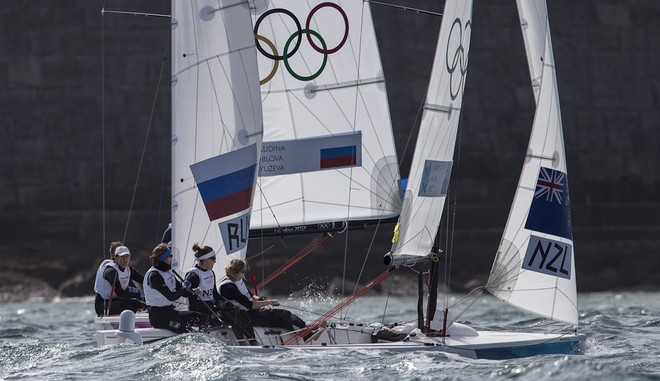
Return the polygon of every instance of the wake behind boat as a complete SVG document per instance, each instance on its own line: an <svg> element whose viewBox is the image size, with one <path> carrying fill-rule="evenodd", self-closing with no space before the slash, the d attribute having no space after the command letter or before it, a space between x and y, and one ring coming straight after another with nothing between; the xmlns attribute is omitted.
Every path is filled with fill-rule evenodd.
<svg viewBox="0 0 660 381"><path fill-rule="evenodd" d="M274 1L257 0L249 2L254 24L247 29L236 15L228 21L227 9L247 13L248 2L233 3L196 1L173 3L173 56L205 49L188 47L177 36L188 28L205 28L212 24L225 35L241 41L256 40L242 55L258 49L268 59L266 68L259 60L259 77L264 117L264 148L260 149L259 177L250 216L251 237L271 231L277 234L346 230L351 222L384 221L399 215L390 251L385 257L386 271L304 328L296 331L258 327L254 330L258 346L242 347L257 350L314 350L375 348L399 351L437 350L474 358L496 359L554 353L573 353L586 337L577 333L577 296L567 173L550 32L544 0L518 2L537 108L527 154L509 217L487 284L470 295L478 299L485 291L518 308L572 326L558 333L479 331L457 321L462 316L447 305L436 309L439 258L447 253L441 253L436 239L450 183L467 71L472 24L472 1L446 0L416 148L402 204L399 200L399 174L395 165L392 134L387 111L385 87L368 2ZM193 114L186 123L179 119L200 107L189 107L190 99L173 94L173 207L173 251L179 255L179 268L190 268L193 258L184 248L198 238L245 260L247 231L233 237L221 237L223 222L246 228L245 208L218 217L221 226L206 209L189 169L202 159L178 151L190 125L197 126L196 135L202 131ZM430 278L426 317L421 306L416 321L396 325L360 324L331 318L393 272L417 267ZM134 327L145 319L126 310L121 318L103 318L120 326L97 331L98 345L129 341L144 343L175 335L169 331ZM204 331L229 345L242 345L228 326ZM214 77L213 71L224 69L203 56L194 60ZM193 67L173 59L173 74ZM235 115L231 110L221 110L219 118L232 127L224 112ZM237 141L246 141L255 134L236 134ZM176 86L185 86L185 76L176 75ZM216 35L196 30L196 34L208 38ZM195 44L214 44L198 38ZM232 98L239 110L241 98ZM236 251L228 250L233 243L239 245ZM248 70L243 77L257 76Z"/></svg>

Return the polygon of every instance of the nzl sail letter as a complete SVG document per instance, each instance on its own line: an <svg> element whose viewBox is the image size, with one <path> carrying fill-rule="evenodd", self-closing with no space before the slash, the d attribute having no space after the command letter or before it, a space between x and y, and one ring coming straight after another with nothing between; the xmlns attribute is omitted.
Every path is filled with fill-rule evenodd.
<svg viewBox="0 0 660 381"><path fill-rule="evenodd" d="M570 279L572 258L572 244L539 237L532 235L523 261L522 268L533 271L553 276Z"/></svg>

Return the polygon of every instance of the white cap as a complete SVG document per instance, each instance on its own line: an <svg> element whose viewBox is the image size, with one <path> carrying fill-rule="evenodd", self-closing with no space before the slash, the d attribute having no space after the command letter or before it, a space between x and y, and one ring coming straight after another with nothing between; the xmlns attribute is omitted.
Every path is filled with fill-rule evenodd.
<svg viewBox="0 0 660 381"><path fill-rule="evenodd" d="M118 256L131 255L130 251L129 250L126 246L118 246L115 250L115 255Z"/></svg>

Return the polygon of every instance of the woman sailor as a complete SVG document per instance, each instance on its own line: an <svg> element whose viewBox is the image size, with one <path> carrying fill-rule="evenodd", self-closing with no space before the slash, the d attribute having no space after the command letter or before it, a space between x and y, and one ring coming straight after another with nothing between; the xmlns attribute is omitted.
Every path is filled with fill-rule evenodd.
<svg viewBox="0 0 660 381"><path fill-rule="evenodd" d="M153 327L167 329L177 333L191 332L191 326L200 318L198 313L187 311L179 311L175 309L174 301L181 297L194 297L195 295L189 288L185 288L175 277L175 274L171 268L172 258L172 252L166 244L162 243L154 248L150 257L153 266L149 269L145 275L144 288L146 303L149 307L149 320Z"/></svg>
<svg viewBox="0 0 660 381"><path fill-rule="evenodd" d="M120 314L123 310L131 310L135 312L143 306L140 291L136 288L136 284L142 285L144 279L142 274L130 266L131 252L122 242L116 241L111 243L110 248L110 253L111 259L103 261L97 270L94 287L96 293L95 302L95 310L98 316L116 315Z"/></svg>
<svg viewBox="0 0 660 381"><path fill-rule="evenodd" d="M243 279L246 272L246 263L239 259L233 259L226 267L226 278L220 282L220 293L226 300L223 317L232 324L234 332L239 339L246 338L252 345L257 344L254 340L254 326L271 327L280 327L292 331L306 326L305 322L297 316L286 310L267 308L271 306L280 306L279 302L275 299L255 298L245 284Z"/></svg>
<svg viewBox="0 0 660 381"><path fill-rule="evenodd" d="M219 317L225 301L216 288L216 276L213 267L216 262L216 254L210 246L205 246L201 247L196 243L192 246L197 264L187 272L185 279L193 291L198 289L201 291L195 292L197 297L188 298L189 304L189 309L203 314L209 317L212 325L220 325Z"/></svg>

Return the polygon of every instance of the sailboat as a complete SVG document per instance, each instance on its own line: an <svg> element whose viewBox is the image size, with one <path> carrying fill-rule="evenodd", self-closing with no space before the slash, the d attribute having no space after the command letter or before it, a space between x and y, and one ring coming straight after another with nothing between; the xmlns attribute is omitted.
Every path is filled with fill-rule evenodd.
<svg viewBox="0 0 660 381"><path fill-rule="evenodd" d="M364 170L376 149L368 148L370 131L360 123L347 123L348 129L331 130L337 123L325 119L335 106L349 107L343 115L345 122L357 121L361 112L370 115L367 104L378 97L366 97L364 91L384 91L382 76L359 67L348 80L340 76L342 66L328 65L333 55L349 47L360 53L362 39L369 41L372 31L368 2L295 2L257 1L252 3L255 38L271 63L267 70L259 63L262 101L265 118L259 175L250 225L255 234L317 231L348 228L349 221L379 221L399 215L390 252L385 255L387 270L356 293L383 279L396 269L436 261L441 254L434 243L448 192L467 70L472 23L472 1L446 0L423 115L409 179L400 208L397 204L398 172L388 158L372 160L377 171ZM488 282L478 293L488 292L516 307L553 320L569 324L571 328L558 333L479 331L459 322L447 308L431 312L426 321L418 318L417 329L405 331L393 329L377 324L354 324L340 320L330 325L323 324L349 303L344 301L299 332L257 329L255 333L261 345L248 348L256 350L323 350L343 348L407 351L433 350L453 353L472 358L504 358L553 353L572 353L586 337L573 331L577 323L577 296L566 165L553 55L545 1L519 2L519 9L537 107L525 161L509 216ZM333 34L319 20L338 20L312 17L319 11L334 12L347 31ZM334 186L325 182L325 178L339 179L350 191L323 197ZM237 344L229 330L210 333L229 345ZM309 162L297 164L295 150L308 149ZM292 179L301 185L287 193L276 189ZM369 207L351 203L362 195L361 190L368 191ZM304 124L318 124L321 129L303 133ZM370 181L357 180L361 170L371 173ZM384 144L379 152L390 157L389 144ZM317 110L309 106L319 99L325 101ZM363 25L355 39L353 25ZM362 55L358 54L348 63L361 62ZM294 152L290 164L283 152ZM378 131L373 134L387 138L389 134ZM309 54L321 55L313 61ZM333 225L336 221L345 221L338 227ZM338 217L329 217L339 209Z"/></svg>
<svg viewBox="0 0 660 381"><path fill-rule="evenodd" d="M550 319L577 326L577 302L565 159L551 41L545 1L521 2L519 6L537 109L526 160L509 218L488 283L479 293L488 292L512 305ZM392 250L385 255L385 263L390 269L437 261L440 254L434 244L448 191L468 63L468 56L472 25L472 2L447 0L445 5L427 97L409 178L393 240ZM348 303L341 303L337 307L313 322L305 333L316 332L311 339L302 340L298 334L294 339L282 339L283 345L264 341L266 348L299 348L324 350L330 348L385 348L393 350L416 350L431 349L455 353L472 358L506 358L548 353L572 353L584 338L571 329L557 334L477 331L458 322L448 310L432 312L426 321L418 319L418 329L402 336L380 334L387 330L378 324L354 326L338 321L329 328L319 325ZM285 108L288 102L269 99L273 92L265 92L264 114L279 118L282 112L268 102ZM261 10L263 15L271 15L277 12L290 16L282 7ZM303 223L305 217L290 210L287 215L295 223ZM289 48L296 37L295 32L287 29ZM313 12L320 8L320 3L312 1L309 7ZM261 194L267 197L268 183L262 183ZM561 206L555 209L540 202L554 202ZM295 80L282 76L286 86ZM379 281L387 276L386 272L370 283ZM265 136L269 136L269 126L265 123ZM564 186L548 185L548 180ZM294 101L305 100L299 95ZM316 89L315 84L306 87Z"/></svg>
<svg viewBox="0 0 660 381"><path fill-rule="evenodd" d="M256 182L263 130L263 119L259 89L256 51L248 0L178 0L172 2L171 26L172 30L172 180L172 269L181 274L194 266L194 254L191 247L195 243L211 246L217 254L217 267L223 269L234 258L245 259L252 203ZM105 328L96 332L97 345L127 341L147 342L173 336L171 331L151 328L146 314L140 313L137 317L127 313L124 321L114 317L97 318L97 325Z"/></svg>

